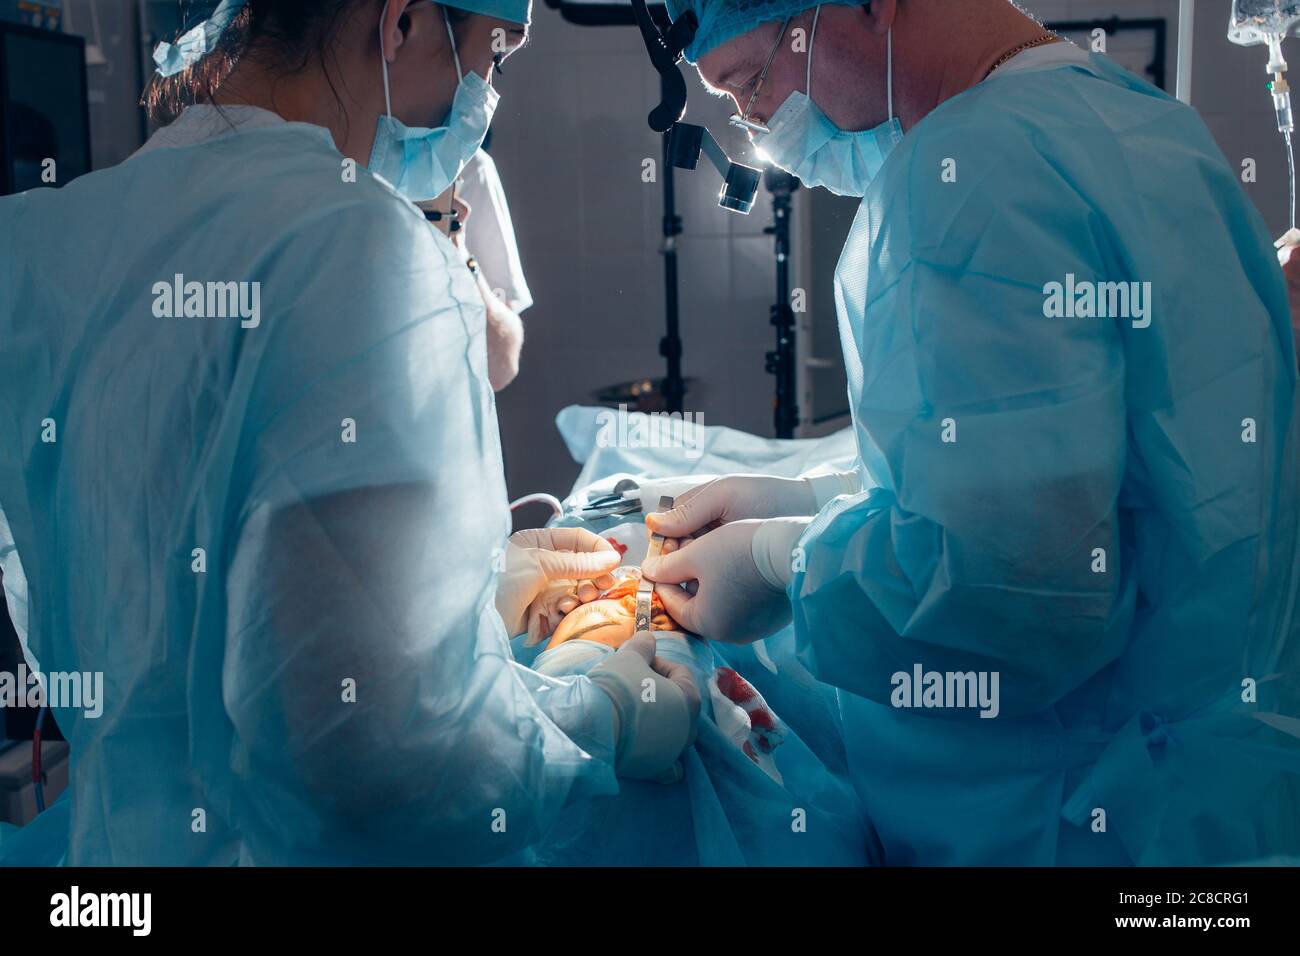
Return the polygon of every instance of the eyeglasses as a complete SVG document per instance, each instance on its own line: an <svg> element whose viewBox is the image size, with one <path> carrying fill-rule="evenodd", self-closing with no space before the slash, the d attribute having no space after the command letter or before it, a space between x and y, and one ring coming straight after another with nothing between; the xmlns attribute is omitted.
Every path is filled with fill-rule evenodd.
<svg viewBox="0 0 1300 956"><path fill-rule="evenodd" d="M759 76L753 91L750 95L742 112L733 114L729 121L731 125L749 132L769 133L767 125L749 118L755 101L760 94L776 55L780 49L791 20L787 18L782 24L777 40L771 51Z"/></svg>

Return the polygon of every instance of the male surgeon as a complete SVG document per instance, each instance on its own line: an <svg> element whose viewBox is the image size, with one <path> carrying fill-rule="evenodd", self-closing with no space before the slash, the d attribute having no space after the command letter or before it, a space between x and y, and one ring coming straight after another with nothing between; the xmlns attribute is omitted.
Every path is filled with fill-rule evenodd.
<svg viewBox="0 0 1300 956"><path fill-rule="evenodd" d="M836 301L859 457L856 473L813 482L734 476L706 485L647 523L670 537L696 536L645 568L673 618L695 633L746 644L792 621L801 659L836 690L853 780L892 864L1208 864L1260 859L1295 850L1297 747L1295 727L1297 552L1296 365L1285 285L1266 229L1197 113L1106 59L1063 42L1008 0L875 0L869 4L668 0L675 18L694 12L699 28L685 54L708 84L734 100L737 118L773 162L812 186L863 199L836 269ZM996 717L960 691L974 685L999 688Z"/></svg>

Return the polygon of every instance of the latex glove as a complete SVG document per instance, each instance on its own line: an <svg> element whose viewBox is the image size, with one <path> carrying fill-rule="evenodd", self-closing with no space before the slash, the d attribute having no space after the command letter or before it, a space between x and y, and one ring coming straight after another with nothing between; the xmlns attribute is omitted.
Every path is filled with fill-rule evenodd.
<svg viewBox="0 0 1300 956"><path fill-rule="evenodd" d="M753 556L751 544L763 521L745 520L730 522L703 536L683 542L666 543L663 556L642 563L642 576L658 584L656 590L670 616L690 632L721 642L745 644L770 636L791 620L791 608L784 590L762 577ZM688 584L685 590L675 585Z"/></svg>
<svg viewBox="0 0 1300 956"><path fill-rule="evenodd" d="M719 478L683 493L677 498L671 511L647 514L646 524L653 531L672 538L681 538L704 534L723 524L740 520L815 515L819 510L814 486L806 479L792 479L758 475L732 475Z"/></svg>
<svg viewBox="0 0 1300 956"><path fill-rule="evenodd" d="M1300 245L1300 231L1290 230L1275 243L1278 250L1278 255L1286 280L1293 328L1296 334L1296 341L1300 344L1300 254L1295 254Z"/></svg>
<svg viewBox="0 0 1300 956"><path fill-rule="evenodd" d="M1278 255L1279 263L1285 267L1293 257L1293 251L1300 246L1300 229L1290 229L1277 240L1274 245Z"/></svg>
<svg viewBox="0 0 1300 956"><path fill-rule="evenodd" d="M497 580L496 606L511 636L528 630L527 645L537 644L555 630L563 616L579 604L594 599L600 591L615 584L609 573L620 564L621 555L608 541L584 529L576 528L545 528L520 531L512 535L507 545L504 567Z"/></svg>
<svg viewBox="0 0 1300 956"><path fill-rule="evenodd" d="M680 754L695 739L701 700L700 691L687 667L655 657L655 639L649 632L643 632L627 642L612 656L589 673L589 679L610 697L615 714L616 772L621 777L671 783L682 778Z"/></svg>

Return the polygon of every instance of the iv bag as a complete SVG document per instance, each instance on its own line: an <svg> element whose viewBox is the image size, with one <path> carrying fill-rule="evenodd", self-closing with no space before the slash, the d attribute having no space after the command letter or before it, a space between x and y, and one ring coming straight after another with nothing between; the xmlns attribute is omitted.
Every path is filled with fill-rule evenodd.
<svg viewBox="0 0 1300 956"><path fill-rule="evenodd" d="M1300 0L1233 0L1228 37L1233 43L1246 46L1268 43L1271 38L1280 38L1288 35L1300 20Z"/></svg>

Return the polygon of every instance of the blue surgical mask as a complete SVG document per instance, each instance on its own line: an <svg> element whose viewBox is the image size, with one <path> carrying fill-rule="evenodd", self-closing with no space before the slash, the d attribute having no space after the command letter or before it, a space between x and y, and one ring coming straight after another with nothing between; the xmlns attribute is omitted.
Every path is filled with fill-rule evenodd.
<svg viewBox="0 0 1300 956"><path fill-rule="evenodd" d="M809 187L822 186L839 195L862 197L882 167L887 157L903 138L903 128L893 113L892 92L892 28L888 38L887 88L890 120L872 129L863 131L845 131L836 126L811 99L811 59L820 7L815 14L809 46L806 83L809 93L792 92L770 119L767 132L753 132L754 140L771 162L793 174Z"/></svg>
<svg viewBox="0 0 1300 956"><path fill-rule="evenodd" d="M434 128L408 127L392 116L387 63L384 55L381 25L381 57L387 113L380 117L368 168L386 180L411 201L430 200L442 194L456 179L466 164L482 145L500 97L487 80L472 71L467 74L462 72L454 35L444 8L443 12L459 80L448 115L441 126Z"/></svg>

